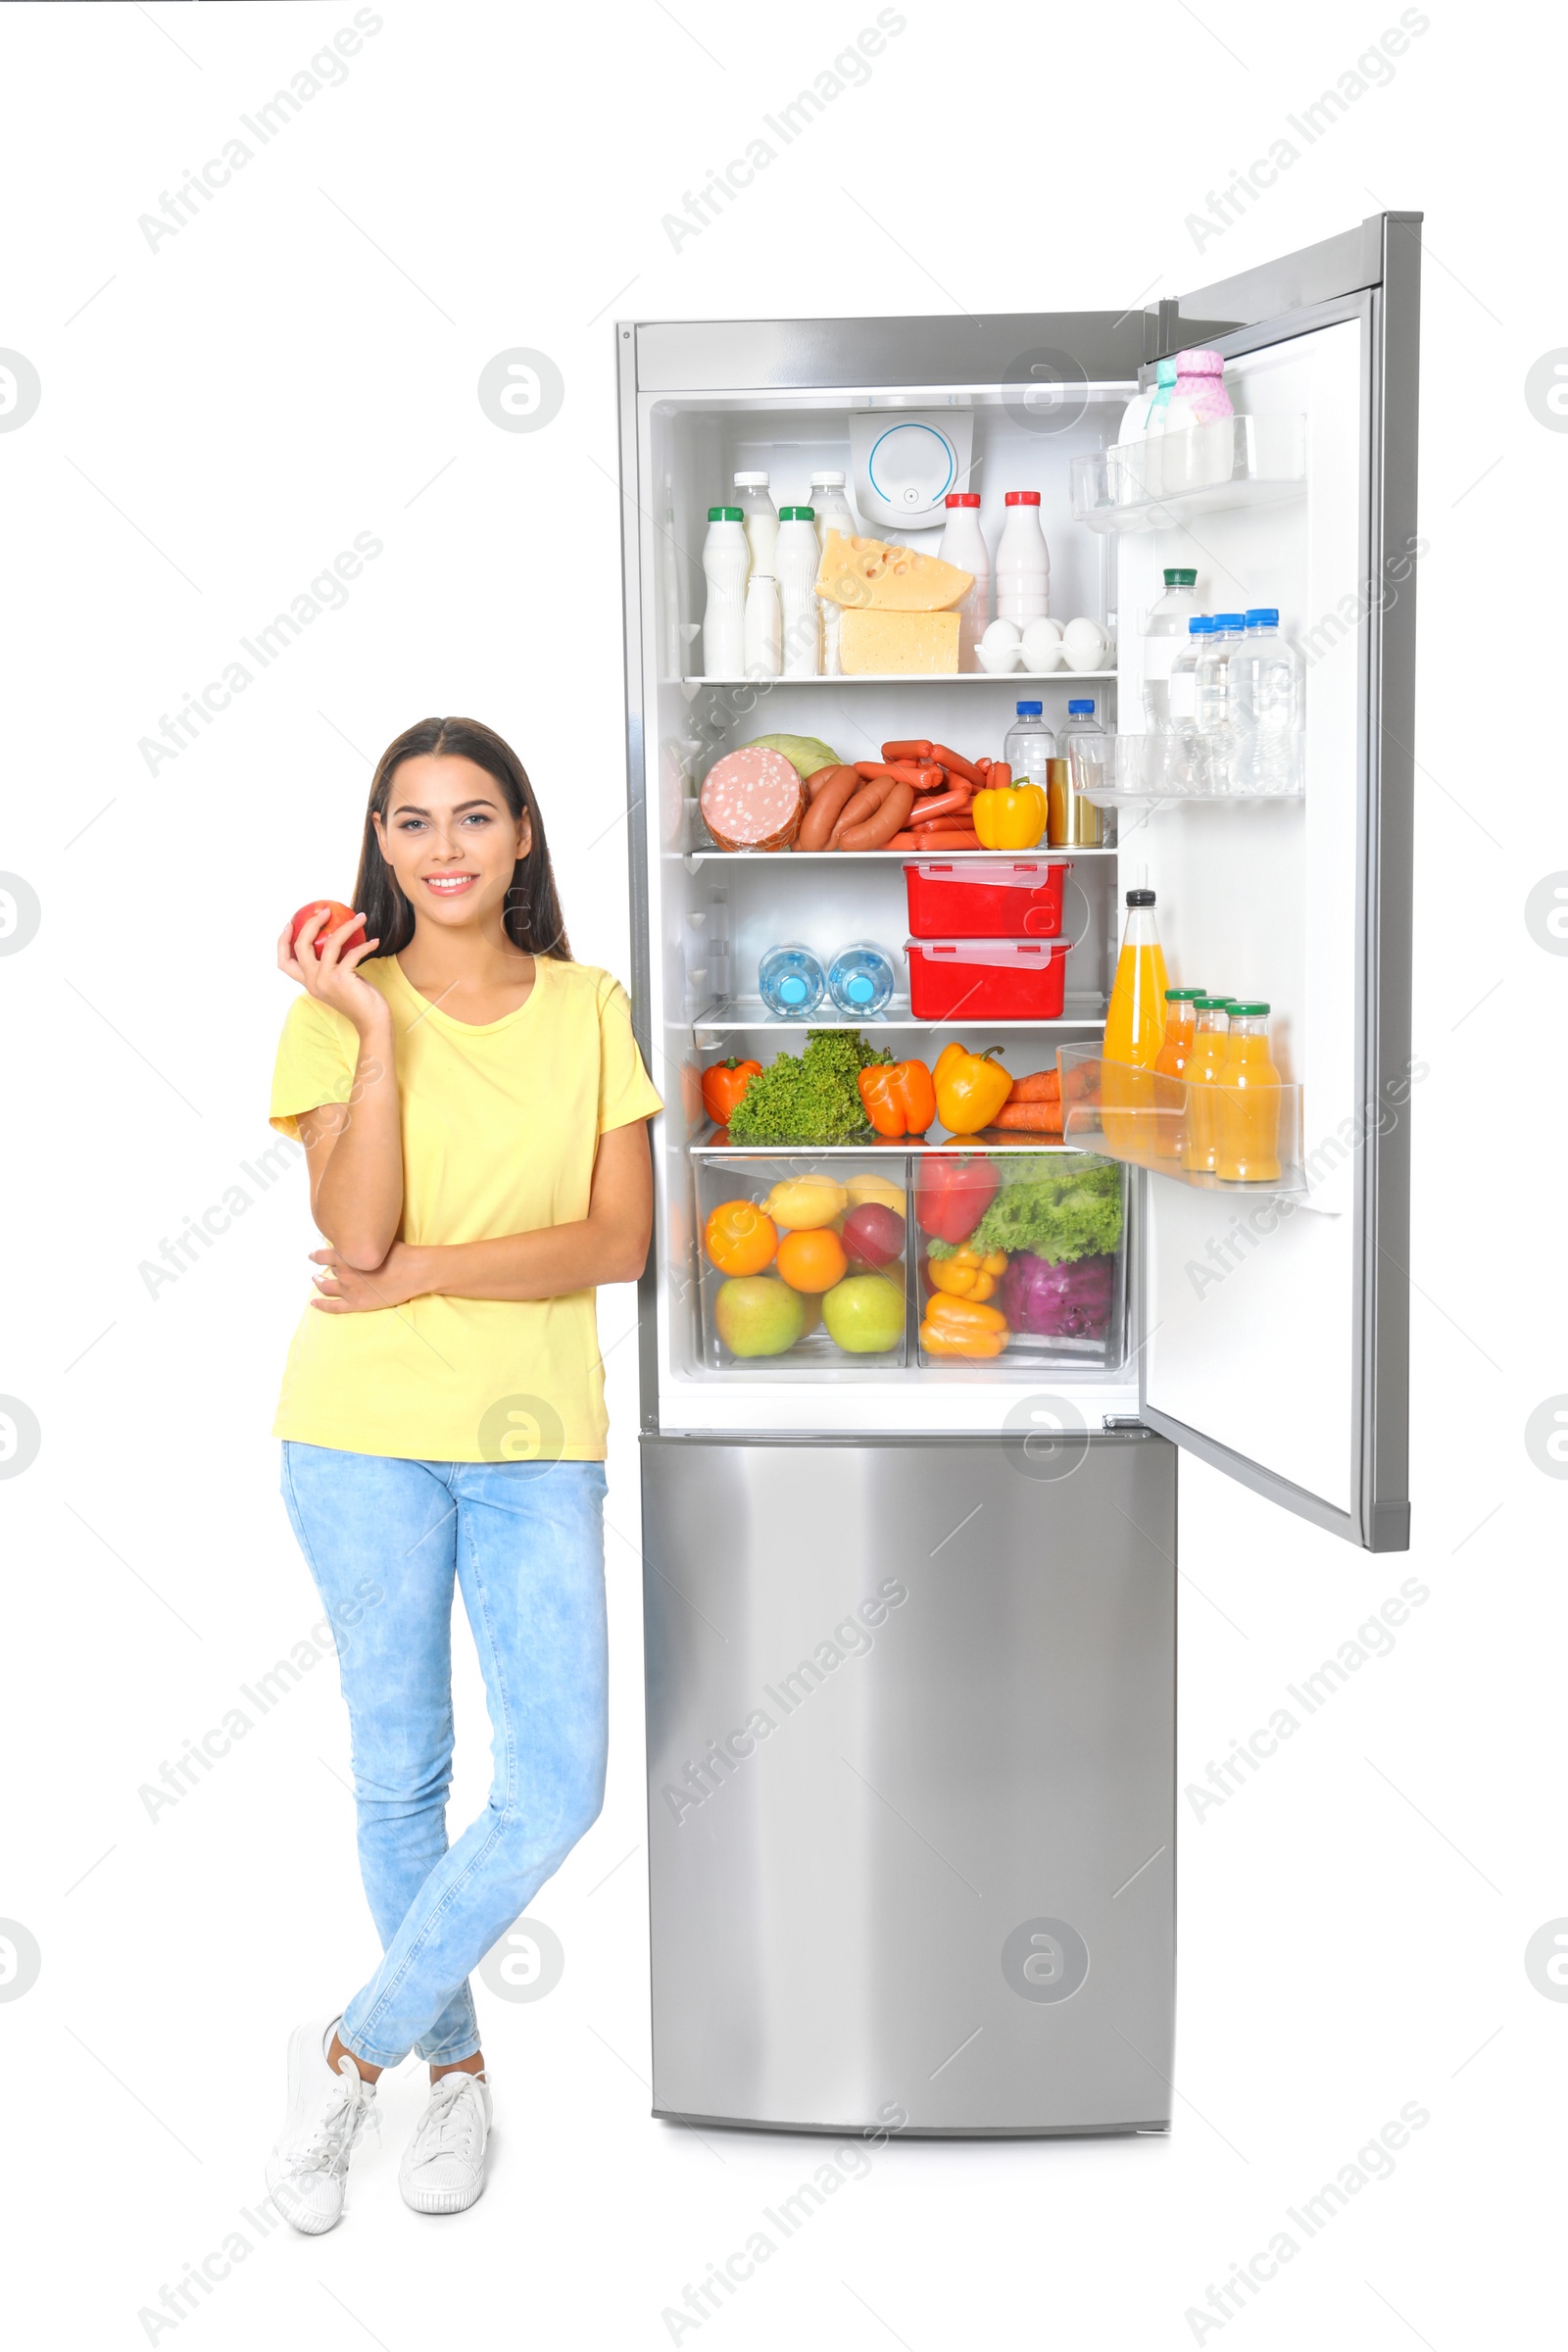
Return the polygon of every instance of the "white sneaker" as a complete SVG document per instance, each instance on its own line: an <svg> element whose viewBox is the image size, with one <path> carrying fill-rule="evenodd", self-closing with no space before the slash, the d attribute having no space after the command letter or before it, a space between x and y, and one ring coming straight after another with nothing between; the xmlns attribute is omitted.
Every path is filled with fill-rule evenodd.
<svg viewBox="0 0 1568 2352"><path fill-rule="evenodd" d="M455 2070L437 2080L401 2163L399 2182L404 2201L415 2211L431 2214L460 2212L472 2205L483 2191L487 2141L493 2109L485 2077Z"/></svg>
<svg viewBox="0 0 1568 2352"><path fill-rule="evenodd" d="M320 2234L337 2225L344 2207L349 2160L368 2123L378 2131L375 2084L364 2081L347 2053L341 2058L339 2076L331 2073L326 2056L338 2020L298 2026L290 2036L288 2070L288 2107L284 2125L267 2164L268 2186L275 2208L294 2229L306 2234Z"/></svg>

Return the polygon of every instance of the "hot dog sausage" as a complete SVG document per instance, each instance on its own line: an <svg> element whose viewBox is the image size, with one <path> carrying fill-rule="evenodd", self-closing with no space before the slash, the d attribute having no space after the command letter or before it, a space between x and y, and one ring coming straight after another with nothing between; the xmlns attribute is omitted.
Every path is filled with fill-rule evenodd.
<svg viewBox="0 0 1568 2352"><path fill-rule="evenodd" d="M917 804L914 819L915 825L923 825L953 815L968 816L973 795L966 785L932 797L924 798Z"/></svg>
<svg viewBox="0 0 1568 2352"><path fill-rule="evenodd" d="M869 817L842 831L838 847L849 852L881 850L907 825L914 799L912 788L906 783L894 782L880 808Z"/></svg>
<svg viewBox="0 0 1568 2352"><path fill-rule="evenodd" d="M832 844L833 831L847 804L860 789L861 781L853 765L838 765L821 781L802 821L795 847L803 851L826 851Z"/></svg>
<svg viewBox="0 0 1568 2352"><path fill-rule="evenodd" d="M884 760L891 762L909 760L929 761L933 756L933 746L928 739L912 739L885 743L882 748Z"/></svg>
<svg viewBox="0 0 1568 2352"><path fill-rule="evenodd" d="M932 744L929 748L931 758L942 764L952 773L967 778L977 786L981 780L979 768L943 745Z"/></svg>

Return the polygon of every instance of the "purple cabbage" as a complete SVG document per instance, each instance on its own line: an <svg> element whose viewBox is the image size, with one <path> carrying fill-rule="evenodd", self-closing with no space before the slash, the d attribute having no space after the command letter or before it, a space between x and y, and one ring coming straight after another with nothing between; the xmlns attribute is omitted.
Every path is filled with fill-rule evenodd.
<svg viewBox="0 0 1568 2352"><path fill-rule="evenodd" d="M1055 1264L1025 1250L1012 1255L1001 1280L997 1301L1010 1331L1052 1338L1102 1337L1108 1329L1114 1297L1114 1257L1106 1255L1090 1256Z"/></svg>

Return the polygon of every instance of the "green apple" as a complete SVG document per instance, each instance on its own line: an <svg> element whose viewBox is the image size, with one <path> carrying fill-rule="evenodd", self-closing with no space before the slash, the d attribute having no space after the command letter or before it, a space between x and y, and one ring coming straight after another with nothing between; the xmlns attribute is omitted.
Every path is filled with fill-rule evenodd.
<svg viewBox="0 0 1568 2352"><path fill-rule="evenodd" d="M848 1353L884 1353L896 1348L904 1333L906 1316L904 1288L880 1274L851 1275L828 1291L822 1298L823 1320L832 1339Z"/></svg>
<svg viewBox="0 0 1568 2352"><path fill-rule="evenodd" d="M767 1356L785 1352L801 1337L807 1319L803 1297L778 1279L766 1275L729 1279L720 1286L713 1300L713 1320L719 1338L736 1357Z"/></svg>

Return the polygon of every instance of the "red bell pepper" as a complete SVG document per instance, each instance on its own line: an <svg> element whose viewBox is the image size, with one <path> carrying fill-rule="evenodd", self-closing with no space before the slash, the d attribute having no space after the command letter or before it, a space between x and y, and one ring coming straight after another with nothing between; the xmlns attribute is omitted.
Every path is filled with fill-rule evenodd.
<svg viewBox="0 0 1568 2352"><path fill-rule="evenodd" d="M967 1241L999 1189L1000 1174L995 1160L987 1155L934 1152L920 1159L916 1191L916 1216L920 1229L933 1238L957 1246Z"/></svg>
<svg viewBox="0 0 1568 2352"><path fill-rule="evenodd" d="M858 1077L858 1091L870 1124L879 1135L892 1139L924 1134L936 1118L936 1101L931 1071L922 1060L912 1059L900 1062L873 1063L861 1069Z"/></svg>

